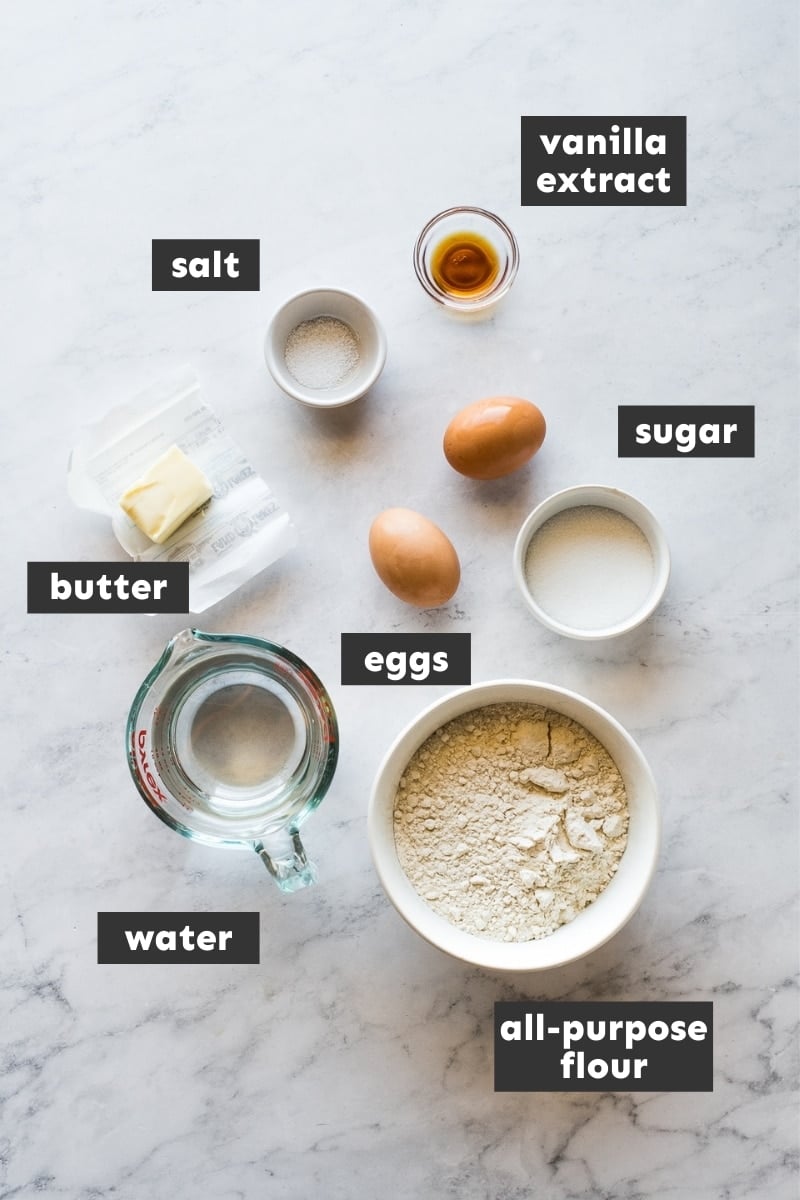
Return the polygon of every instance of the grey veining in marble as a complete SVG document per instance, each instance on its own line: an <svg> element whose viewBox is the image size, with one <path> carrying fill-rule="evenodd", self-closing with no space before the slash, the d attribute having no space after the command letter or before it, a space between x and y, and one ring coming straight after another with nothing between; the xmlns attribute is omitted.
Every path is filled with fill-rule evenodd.
<svg viewBox="0 0 800 1200"><path fill-rule="evenodd" d="M796 12L792 3L542 1L271 5L252 0L112 4L33 0L9 7L3 23L2 276L5 310L0 446L4 487L2 1086L0 1197L184 1200L405 1198L753 1200L796 1197L797 840L796 751L796 287L793 174L797 127ZM206 394L297 521L300 548L203 618L207 629L267 635L304 655L331 688L343 728L341 765L326 801L304 829L321 881L303 894L281 897L254 856L218 853L171 835L139 802L127 773L121 736L132 695L181 617L25 615L24 561L117 558L107 521L72 509L65 493L66 456L83 423L184 361L198 369ZM606 707L637 736L660 782L666 835L658 874L637 917L596 955L560 971L525 978L497 977L451 961L411 933L384 898L369 859L364 816L373 772L392 737L440 689L337 687L341 630L470 630L476 681L513 673L572 687ZM492 1004L510 997L715 1001L716 1087L712 1094L494 1095L491 1074ZM675 563L664 605L642 629L611 644L568 643L535 624L515 591L510 564L514 536L528 510L550 492L577 482L612 483L636 493L662 519ZM687 114L689 199L686 208L520 208L519 118L522 113ZM338 413L304 411L274 389L260 346L270 313L293 289L328 282L364 293L380 313L390 342L386 373L364 402ZM507 218L521 242L521 273L506 304L488 324L462 325L437 311L414 280L410 249L431 214L457 202L483 205ZM261 910L261 966L96 966L97 910L205 910ZM757 457L748 461L617 459L619 402L757 404ZM439 612L415 613L381 589L364 548L371 517L400 502L440 522L462 554L463 586ZM441 431L461 404L498 391L530 396L548 416L548 441L530 469L485 487L455 476L440 454ZM150 238L260 237L262 292L190 295L150 292Z"/></svg>

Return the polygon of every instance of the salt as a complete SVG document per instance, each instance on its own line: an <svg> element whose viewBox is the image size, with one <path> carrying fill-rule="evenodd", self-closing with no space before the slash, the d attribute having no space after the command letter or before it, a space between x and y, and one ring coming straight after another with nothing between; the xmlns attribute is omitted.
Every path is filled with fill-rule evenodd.
<svg viewBox="0 0 800 1200"><path fill-rule="evenodd" d="M357 336L351 328L342 321L330 316L320 316L302 322L292 330L287 340L284 353L286 365L293 378L302 386L313 389L330 389L342 383L353 373L359 362L359 346Z"/></svg>
<svg viewBox="0 0 800 1200"><path fill-rule="evenodd" d="M654 562L650 545L641 528L621 513L600 506L576 506L550 517L532 537L525 560L525 576L531 596L546 614L563 625L586 632L609 628L630 619L646 600L653 584Z"/></svg>

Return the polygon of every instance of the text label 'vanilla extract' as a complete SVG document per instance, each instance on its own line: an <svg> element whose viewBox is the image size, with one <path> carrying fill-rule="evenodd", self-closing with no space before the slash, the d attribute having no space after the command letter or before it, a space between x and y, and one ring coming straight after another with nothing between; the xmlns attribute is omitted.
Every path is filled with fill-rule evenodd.
<svg viewBox="0 0 800 1200"><path fill-rule="evenodd" d="M600 116L566 117L562 116L522 116L521 163L522 205L527 206L610 206L615 205L682 206L686 205L686 117Z"/></svg>

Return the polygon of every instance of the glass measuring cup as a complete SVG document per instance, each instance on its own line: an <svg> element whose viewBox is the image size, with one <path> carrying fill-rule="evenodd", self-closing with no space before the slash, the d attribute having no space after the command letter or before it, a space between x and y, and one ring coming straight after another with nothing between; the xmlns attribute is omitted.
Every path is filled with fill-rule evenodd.
<svg viewBox="0 0 800 1200"><path fill-rule="evenodd" d="M331 700L317 675L296 655L268 641L246 636L215 635L188 628L174 636L136 694L128 719L126 737L129 768L142 798L159 818L182 835L213 846L254 849L282 890L290 892L315 882L315 866L308 860L298 832L300 825L319 804L330 786L338 756L338 727Z"/></svg>

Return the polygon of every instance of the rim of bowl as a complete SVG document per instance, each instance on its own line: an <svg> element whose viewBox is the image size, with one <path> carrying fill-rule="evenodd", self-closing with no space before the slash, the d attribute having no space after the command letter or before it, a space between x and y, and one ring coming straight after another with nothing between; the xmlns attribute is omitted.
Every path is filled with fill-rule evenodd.
<svg viewBox="0 0 800 1200"><path fill-rule="evenodd" d="M513 231L497 214L477 206L461 205L443 210L430 219L421 230L414 247L413 260L416 275L421 285L429 296L444 307L467 312L473 312L492 306L505 296L512 286L518 272L520 259L519 245ZM510 248L508 271L500 287L493 288L473 299L457 299L436 286L425 269L423 247L427 237L440 221L459 214L468 214L482 217L499 228L508 240Z"/></svg>
<svg viewBox="0 0 800 1200"><path fill-rule="evenodd" d="M661 602L669 579L671 563L669 546L662 527L653 513L641 500L622 490L606 484L580 484L555 492L539 503L523 522L516 539L513 552L513 567L516 583L525 603L540 622L552 631L577 640L605 640L631 631L650 617ZM584 505L594 507L606 507L629 518L645 536L652 552L654 567L651 587L645 600L628 618L615 624L594 629L578 628L558 620L540 606L529 589L525 572L525 561L529 546L536 532L551 518L562 512ZM604 504L602 499L614 499L618 504Z"/></svg>
<svg viewBox="0 0 800 1200"><path fill-rule="evenodd" d="M309 407L321 409L331 409L345 406L364 396L376 382L383 370L387 355L387 339L383 326L373 308L359 294L339 287L327 286L314 286L295 293L284 301L274 312L268 324L264 341L264 354L267 367L274 381L280 389L292 398ZM274 334L278 320L292 305L305 298L324 294L332 294L344 297L356 303L372 327L376 337L376 351L368 374L360 379L358 385L333 399L325 399L323 390L305 388L295 380L286 367L281 347L276 346ZM332 313L320 312L319 316L337 316Z"/></svg>
<svg viewBox="0 0 800 1200"><path fill-rule="evenodd" d="M513 972L534 972L562 967L598 950L625 926L638 909L651 884L657 865L661 842L661 808L655 779L645 756L635 739L610 713L579 693L545 682L506 677L460 688L428 705L399 732L381 760L372 787L368 809L368 837L372 860L385 894L407 925L427 942L460 961L486 969ZM465 712L494 703L530 702L560 711L559 702L565 700L621 741L645 784L641 790L642 822L649 824L650 831L645 850L639 852L636 884L628 901L603 926L601 936L591 937L571 950L552 953L562 931L571 930L613 889L618 872L599 896L572 920L544 938L511 944L467 933L430 908L414 888L400 865L394 841L393 822L390 816L390 849L386 854L377 845L386 827L385 804L380 795L386 776L407 740L411 746L404 751L397 780L418 748L437 728ZM600 734L588 729L606 749L622 774L622 768ZM433 723L430 719L442 709L449 709L455 701L457 709ZM538 692L538 698L525 701L519 692ZM460 708L456 702L462 699L471 701ZM581 717L570 717L580 724Z"/></svg>

